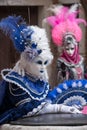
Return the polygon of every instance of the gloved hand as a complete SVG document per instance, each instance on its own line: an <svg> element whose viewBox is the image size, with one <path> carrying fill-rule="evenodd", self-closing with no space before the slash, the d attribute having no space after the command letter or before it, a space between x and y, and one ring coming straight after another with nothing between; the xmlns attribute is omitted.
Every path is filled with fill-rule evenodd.
<svg viewBox="0 0 87 130"><path fill-rule="evenodd" d="M82 113L80 110L73 106L68 106L61 104L60 103L59 110L60 112L67 113L76 113L74 114L78 113Z"/></svg>
<svg viewBox="0 0 87 130"><path fill-rule="evenodd" d="M52 104L49 103L45 104L43 108L37 113L39 114L52 113L76 113L74 114L82 113L80 110L75 107L63 105L64 104Z"/></svg>

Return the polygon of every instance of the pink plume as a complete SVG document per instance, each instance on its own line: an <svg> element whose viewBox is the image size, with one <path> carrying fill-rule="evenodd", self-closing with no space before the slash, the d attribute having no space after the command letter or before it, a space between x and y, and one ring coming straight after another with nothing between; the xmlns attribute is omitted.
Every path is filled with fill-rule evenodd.
<svg viewBox="0 0 87 130"><path fill-rule="evenodd" d="M59 11L58 9L58 14L56 11L55 16L51 16L47 18L47 22L52 26L52 38L54 43L59 46L62 46L63 38L66 33L70 33L74 35L77 41L77 42L81 42L80 41L82 37L82 31L78 24L83 23L86 25L87 25L86 21L82 19L78 18L77 19L77 15L79 12L77 9L78 5L76 4L74 5L70 8L62 6L60 9ZM56 6L56 10L57 12L57 8Z"/></svg>
<svg viewBox="0 0 87 130"><path fill-rule="evenodd" d="M77 21L75 22L79 23L77 24L84 23L85 26L87 26L87 22L83 19L79 19L81 18L75 20Z"/></svg>
<svg viewBox="0 0 87 130"><path fill-rule="evenodd" d="M51 16L47 18L46 17L47 22L53 27L57 25L58 24L56 20L56 17L55 16Z"/></svg>

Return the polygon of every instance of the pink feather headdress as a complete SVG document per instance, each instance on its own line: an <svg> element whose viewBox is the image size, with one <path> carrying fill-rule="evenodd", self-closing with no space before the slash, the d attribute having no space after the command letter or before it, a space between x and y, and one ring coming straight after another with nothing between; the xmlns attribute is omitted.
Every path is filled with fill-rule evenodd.
<svg viewBox="0 0 87 130"><path fill-rule="evenodd" d="M54 16L47 17L46 20L50 25L51 27L52 25L52 37L53 41L56 45L61 46L63 45L63 40L64 36L68 33L74 35L74 38L75 36L77 42L81 42L80 41L82 37L82 31L80 27L79 28L79 23L84 23L86 26L86 21L82 19L78 18L77 19L77 14L80 12L77 10L78 4L75 4L73 5L69 8L61 5L55 6L54 6L51 8L48 9L54 13Z"/></svg>

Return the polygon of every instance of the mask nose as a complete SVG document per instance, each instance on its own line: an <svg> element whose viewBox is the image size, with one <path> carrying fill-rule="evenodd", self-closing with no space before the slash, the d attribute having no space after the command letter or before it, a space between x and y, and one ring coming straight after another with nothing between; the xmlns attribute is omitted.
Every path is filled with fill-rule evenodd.
<svg viewBox="0 0 87 130"><path fill-rule="evenodd" d="M42 69L45 69L46 67L46 65L42 64Z"/></svg>
<svg viewBox="0 0 87 130"><path fill-rule="evenodd" d="M70 49L69 52L70 55L73 55L74 52Z"/></svg>
<svg viewBox="0 0 87 130"><path fill-rule="evenodd" d="M69 54L72 54L72 52L73 51L69 50Z"/></svg>

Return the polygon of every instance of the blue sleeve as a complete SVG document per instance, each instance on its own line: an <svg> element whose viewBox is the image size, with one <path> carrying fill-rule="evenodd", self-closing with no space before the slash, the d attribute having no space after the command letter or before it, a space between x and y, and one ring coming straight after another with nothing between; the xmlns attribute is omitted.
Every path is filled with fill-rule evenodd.
<svg viewBox="0 0 87 130"><path fill-rule="evenodd" d="M27 115L27 113L32 111L33 109L39 107L37 106L41 104L40 100L39 102L37 101L32 100L31 102L28 102L22 105L20 105L17 107L15 107L6 111L6 112L1 115L0 116L0 125L4 124L5 123L10 123L8 122L13 121L23 117L25 115Z"/></svg>
<svg viewBox="0 0 87 130"><path fill-rule="evenodd" d="M0 107L1 107L5 96L7 85L5 84L7 84L4 80L0 82Z"/></svg>
<svg viewBox="0 0 87 130"><path fill-rule="evenodd" d="M25 105L21 105L17 107L15 107L6 111L6 112L1 115L0 116L0 125L6 123L10 122L11 121L15 120L22 117L22 116L27 114L29 111L29 105L27 102Z"/></svg>

